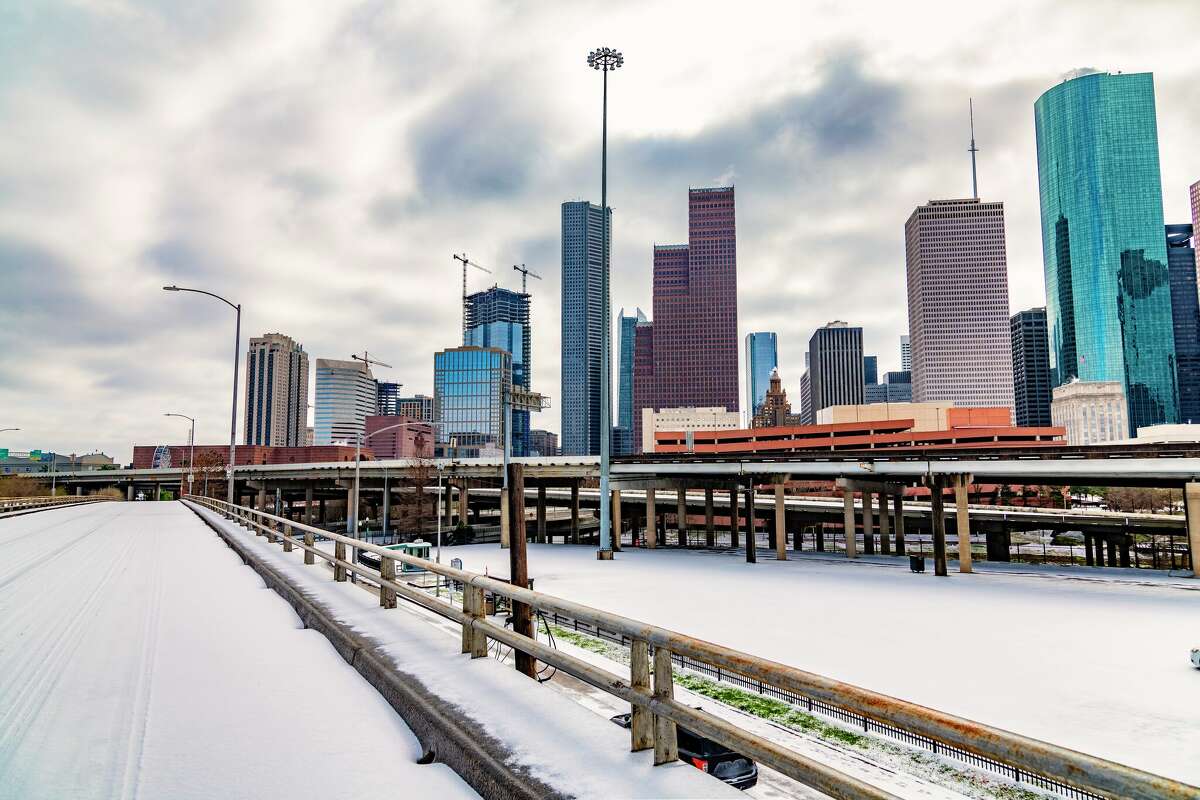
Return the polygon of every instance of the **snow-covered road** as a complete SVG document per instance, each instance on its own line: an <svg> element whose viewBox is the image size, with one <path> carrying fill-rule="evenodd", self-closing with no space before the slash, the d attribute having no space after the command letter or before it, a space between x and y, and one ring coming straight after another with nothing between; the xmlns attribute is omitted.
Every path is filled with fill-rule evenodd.
<svg viewBox="0 0 1200 800"><path fill-rule="evenodd" d="M385 701L344 662L321 634L303 629L291 609L228 549L197 517L179 503L102 503L47 511L0 522L0 798L161 798L368 797L395 793L411 797L476 797L475 793L443 764L416 765L421 746Z"/></svg>
<svg viewBox="0 0 1200 800"><path fill-rule="evenodd" d="M612 562L600 562L587 546L529 545L529 573L541 591L649 622L938 709L1200 785L1200 723L1200 674L1188 661L1189 648L1200 646L1200 591L1093 580L1086 581L983 572L940 579L896 566L808 560L746 564L740 555L670 549L626 550ZM508 575L508 553L491 544L443 549L443 563L459 556L466 570Z"/></svg>

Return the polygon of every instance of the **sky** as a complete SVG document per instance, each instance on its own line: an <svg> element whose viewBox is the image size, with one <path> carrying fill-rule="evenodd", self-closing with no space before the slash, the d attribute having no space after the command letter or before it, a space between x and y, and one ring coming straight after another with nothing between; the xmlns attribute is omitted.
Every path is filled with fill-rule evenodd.
<svg viewBox="0 0 1200 800"><path fill-rule="evenodd" d="M406 393L432 394L432 352L461 343L461 273L451 255L464 252L493 272L469 274L470 289L520 285L513 263L532 268L533 382L552 402L532 426L559 431L560 204L567 199L599 201L601 77L585 65L588 50L606 45L623 51L626 65L609 78L609 200L613 210L612 309L651 308L652 245L685 242L688 187L737 185L739 332L777 331L784 387L796 396L808 337L835 318L863 327L866 352L879 355L881 372L899 368L899 336L907 331L903 226L914 207L931 199L970 196L968 100L974 98L980 196L1005 203L1011 311L1044 304L1032 104L1042 92L1081 69L1155 73L1165 219L1188 222L1187 186L1200 179L1200 85L1194 49L1200 6L1190 0L865 3L527 2L383 2L31 0L0 4L0 429L0 447L107 453L127 463L134 444L186 443L188 425L166 411L197 417L196 442L228 441L234 321L230 308L202 296L162 292L166 283L204 288L242 304L242 354L248 337L278 331L298 339L313 358L345 358L364 349L393 366L375 377L404 383Z"/></svg>

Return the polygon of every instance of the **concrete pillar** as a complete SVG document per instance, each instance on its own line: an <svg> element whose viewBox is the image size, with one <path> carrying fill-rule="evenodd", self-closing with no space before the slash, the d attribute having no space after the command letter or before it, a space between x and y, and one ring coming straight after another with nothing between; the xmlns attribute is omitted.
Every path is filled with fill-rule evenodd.
<svg viewBox="0 0 1200 800"><path fill-rule="evenodd" d="M303 520L306 525L312 525L313 511L313 488L311 484L305 486L305 496Z"/></svg>
<svg viewBox="0 0 1200 800"><path fill-rule="evenodd" d="M1127 534L1121 536L1119 543L1120 566L1126 568L1131 567L1130 555L1131 537Z"/></svg>
<svg viewBox="0 0 1200 800"><path fill-rule="evenodd" d="M1096 562L1096 566L1105 566L1104 537L1097 535L1093 537L1093 546Z"/></svg>
<svg viewBox="0 0 1200 800"><path fill-rule="evenodd" d="M511 503L509 494L513 487L511 485L506 488L502 488L500 494L500 544L501 548L508 548L510 544L510 526L509 511Z"/></svg>
<svg viewBox="0 0 1200 800"><path fill-rule="evenodd" d="M855 535L855 521L854 494L852 488L846 487L842 489L844 504L844 522L846 549L847 558L852 559L857 558L857 547Z"/></svg>
<svg viewBox="0 0 1200 800"><path fill-rule="evenodd" d="M1192 577L1200 577L1200 569L1197 565L1200 560L1200 483L1190 482L1184 487L1184 502L1186 517L1189 552L1189 563L1192 573Z"/></svg>
<svg viewBox="0 0 1200 800"><path fill-rule="evenodd" d="M79 497L83 495L82 485L77 485L75 488L75 494L78 498Z"/></svg>
<svg viewBox="0 0 1200 800"><path fill-rule="evenodd" d="M687 547L687 521L686 498L686 489L681 487L676 490L677 500L676 518L677 542L679 547Z"/></svg>
<svg viewBox="0 0 1200 800"><path fill-rule="evenodd" d="M879 532L880 554L887 555L891 554L890 535L890 526L888 497L886 492L880 492L878 496L879 518Z"/></svg>
<svg viewBox="0 0 1200 800"><path fill-rule="evenodd" d="M574 480L571 486L571 517L570 528L571 544L578 544L580 539L580 513L579 490L579 480Z"/></svg>
<svg viewBox="0 0 1200 800"><path fill-rule="evenodd" d="M161 494L162 492L161 487L161 483L155 483L155 489L154 500L157 501L161 500Z"/></svg>
<svg viewBox="0 0 1200 800"><path fill-rule="evenodd" d="M824 533L826 524L822 522L815 526L815 547L817 552L824 552L825 548ZM797 537L796 544L796 551L801 550L802 540Z"/></svg>
<svg viewBox="0 0 1200 800"><path fill-rule="evenodd" d="M1107 555L1107 562L1109 567L1116 566L1118 562L1117 557L1117 550L1115 537L1110 534L1106 535Z"/></svg>
<svg viewBox="0 0 1200 800"><path fill-rule="evenodd" d="M651 488L645 490L646 519L645 538L645 547L652 549L656 547L657 531L656 524L655 490Z"/></svg>
<svg viewBox="0 0 1200 800"><path fill-rule="evenodd" d="M968 503L968 491L970 476L966 475L956 475L954 479L956 506L956 525L959 544L959 553L960 573L972 573L972 561L970 539L970 525Z"/></svg>
<svg viewBox="0 0 1200 800"><path fill-rule="evenodd" d="M352 487L347 489L346 510L346 532L351 535L355 534L353 527L356 520L356 514L353 508L354 494ZM262 499L262 495L260 491L260 503Z"/></svg>
<svg viewBox="0 0 1200 800"><path fill-rule="evenodd" d="M715 544L715 531L713 507L713 488L705 488L705 519L706 547L713 548Z"/></svg>
<svg viewBox="0 0 1200 800"><path fill-rule="evenodd" d="M756 563L756 542L755 519L755 491L752 485L745 490L745 503L746 509L745 513L746 523L746 559L747 563Z"/></svg>
<svg viewBox="0 0 1200 800"><path fill-rule="evenodd" d="M903 509L903 488L893 498L893 504L895 527L895 550L897 555L905 555L905 527Z"/></svg>
<svg viewBox="0 0 1200 800"><path fill-rule="evenodd" d="M944 478L938 476L933 478L931 486L931 524L933 536L933 543L935 576L947 577L945 526L943 499Z"/></svg>
<svg viewBox="0 0 1200 800"><path fill-rule="evenodd" d="M738 491L736 487L730 490L730 525L731 547L736 548L739 546L739 526L738 499Z"/></svg>
<svg viewBox="0 0 1200 800"><path fill-rule="evenodd" d="M127 501L133 501L135 492L133 483L131 482L127 487L126 497Z"/></svg>
<svg viewBox="0 0 1200 800"><path fill-rule="evenodd" d="M469 514L469 491L465 481L458 487L459 521L464 525L470 525Z"/></svg>
<svg viewBox="0 0 1200 800"><path fill-rule="evenodd" d="M787 554L786 513L784 488L783 484L776 484L775 489L775 544L777 560L787 560Z"/></svg>
<svg viewBox="0 0 1200 800"><path fill-rule="evenodd" d="M1088 533L1084 533L1085 555L1085 564L1088 566L1094 566L1093 535Z"/></svg>
<svg viewBox="0 0 1200 800"><path fill-rule="evenodd" d="M327 520L327 514L326 499L322 497L318 502L318 523L324 524Z"/></svg>
<svg viewBox="0 0 1200 800"><path fill-rule="evenodd" d="M547 543L546 500L546 487L543 485L539 485L537 491L536 522L536 537L535 541L539 543Z"/></svg>
<svg viewBox="0 0 1200 800"><path fill-rule="evenodd" d="M864 545L863 552L867 555L871 555L875 553L874 530L874 492L864 490L861 494L862 500L862 512Z"/></svg>
<svg viewBox="0 0 1200 800"><path fill-rule="evenodd" d="M616 489L610 489L612 501L611 518L611 535L610 539L613 551L616 552L621 550L622 514L621 491Z"/></svg>

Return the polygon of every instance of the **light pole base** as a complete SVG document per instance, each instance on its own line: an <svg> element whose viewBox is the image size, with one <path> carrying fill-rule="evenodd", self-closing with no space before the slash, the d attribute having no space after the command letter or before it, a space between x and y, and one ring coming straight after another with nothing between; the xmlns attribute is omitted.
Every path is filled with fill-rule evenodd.
<svg viewBox="0 0 1200 800"><path fill-rule="evenodd" d="M597 560L606 561L610 561L614 559L614 555L612 550L598 550L596 554Z"/></svg>

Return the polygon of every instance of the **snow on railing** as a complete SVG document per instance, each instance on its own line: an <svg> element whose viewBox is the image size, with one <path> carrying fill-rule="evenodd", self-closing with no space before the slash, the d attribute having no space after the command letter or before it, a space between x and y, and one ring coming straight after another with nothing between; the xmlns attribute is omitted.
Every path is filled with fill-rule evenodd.
<svg viewBox="0 0 1200 800"><path fill-rule="evenodd" d="M21 498L0 498L0 513L38 508L109 500L110 498L99 496L83 496L64 495L60 496L27 497Z"/></svg>
<svg viewBox="0 0 1200 800"><path fill-rule="evenodd" d="M474 658L487 656L488 639L494 639L632 704L631 737L633 751L653 748L655 765L677 760L676 725L681 725L831 796L841 798L892 798L891 794L737 726L674 700L671 656L682 657L848 710L867 720L883 723L1011 766L1015 770L1099 796L1135 800L1200 798L1200 788L1144 771L952 715L609 612L424 559L257 510L209 498L187 496L190 501L221 514L290 551L296 546L304 550L304 563L313 565L318 557L331 563L335 581L345 581L351 572L380 585L380 606L395 609L398 596L462 625L462 651ZM560 614L624 636L630 641L631 669L629 680L487 620L485 610L485 591L539 611ZM396 561L437 574L463 586L462 610L396 580ZM380 556L379 571L347 560L347 546ZM315 546L317 536L335 542L333 555Z"/></svg>

